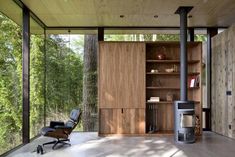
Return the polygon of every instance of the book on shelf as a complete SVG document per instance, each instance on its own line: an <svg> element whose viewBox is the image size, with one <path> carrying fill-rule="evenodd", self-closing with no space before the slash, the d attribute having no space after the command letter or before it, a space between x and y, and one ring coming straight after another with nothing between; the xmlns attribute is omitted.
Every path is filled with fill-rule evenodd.
<svg viewBox="0 0 235 157"><path fill-rule="evenodd" d="M189 81L189 87L191 88L195 87L199 87L200 82L199 77L200 76L194 76L190 78Z"/></svg>
<svg viewBox="0 0 235 157"><path fill-rule="evenodd" d="M148 99L147 102L160 102L160 97L150 97L149 101Z"/></svg>

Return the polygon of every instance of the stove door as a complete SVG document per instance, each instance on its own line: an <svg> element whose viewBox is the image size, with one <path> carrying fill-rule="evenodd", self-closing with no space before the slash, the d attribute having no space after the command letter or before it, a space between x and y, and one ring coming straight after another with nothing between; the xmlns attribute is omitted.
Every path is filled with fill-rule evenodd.
<svg viewBox="0 0 235 157"><path fill-rule="evenodd" d="M195 120L194 115L190 114L181 114L180 117L180 127L183 128L191 127L195 127Z"/></svg>

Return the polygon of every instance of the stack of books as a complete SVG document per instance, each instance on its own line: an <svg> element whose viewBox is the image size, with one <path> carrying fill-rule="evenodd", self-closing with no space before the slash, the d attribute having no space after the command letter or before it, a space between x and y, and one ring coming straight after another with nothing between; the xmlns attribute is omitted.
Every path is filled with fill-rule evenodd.
<svg viewBox="0 0 235 157"><path fill-rule="evenodd" d="M159 102L160 101L160 97L149 97L151 98L147 101L150 102Z"/></svg>

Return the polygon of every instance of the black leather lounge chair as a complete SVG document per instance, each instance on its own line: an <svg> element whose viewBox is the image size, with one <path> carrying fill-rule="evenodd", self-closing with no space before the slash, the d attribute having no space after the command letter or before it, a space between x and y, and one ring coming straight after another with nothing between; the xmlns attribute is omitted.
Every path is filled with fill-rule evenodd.
<svg viewBox="0 0 235 157"><path fill-rule="evenodd" d="M64 122L52 121L50 122L50 126L42 128L41 131L41 135L49 137L52 137L56 139L56 140L49 142L43 144L43 146L45 145L54 144L52 148L53 149L55 149L56 145L60 143L61 144L65 145L69 145L71 144L67 142L70 142L69 136L73 130L77 125L79 122L81 118L81 110L79 109L73 109L70 114L70 118L65 124Z"/></svg>

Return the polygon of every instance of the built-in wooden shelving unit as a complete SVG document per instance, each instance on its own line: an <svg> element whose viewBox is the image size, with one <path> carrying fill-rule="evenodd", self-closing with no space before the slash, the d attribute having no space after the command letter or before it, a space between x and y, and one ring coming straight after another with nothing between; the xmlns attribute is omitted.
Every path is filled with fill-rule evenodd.
<svg viewBox="0 0 235 157"><path fill-rule="evenodd" d="M174 115L173 108L174 101L180 99L180 42L154 42L150 43L142 42L100 42L99 47L99 54L98 97L99 119L99 135L121 134L124 135L144 135L149 136L163 134L172 134L174 129ZM200 120L200 128L202 119L201 116L202 109L201 108L201 43L194 42L188 44L188 100L195 100L195 111ZM158 60L157 55L161 53L167 57L162 60ZM198 83L190 87L191 79L195 79ZM159 96L159 100L149 102L151 96L153 99ZM168 70L173 68L173 70Z"/></svg>
<svg viewBox="0 0 235 157"><path fill-rule="evenodd" d="M173 122L173 110L174 100L180 100L180 59L180 47L179 43L173 42L161 42L159 43L152 43L146 44L146 133L157 134L163 134L166 132L173 132L174 127ZM188 46L188 99L195 101L196 112L196 116L198 116L201 122L201 86L200 82L201 78L201 43L189 43ZM197 78L198 84L194 86L190 87L191 79ZM152 97L157 97L161 100L158 102L151 102L147 101ZM162 54L167 58L160 60L157 58L158 54ZM172 99L171 101L167 100L167 94ZM166 72L166 69L174 69L170 72ZM155 72L150 72L154 70Z"/></svg>

